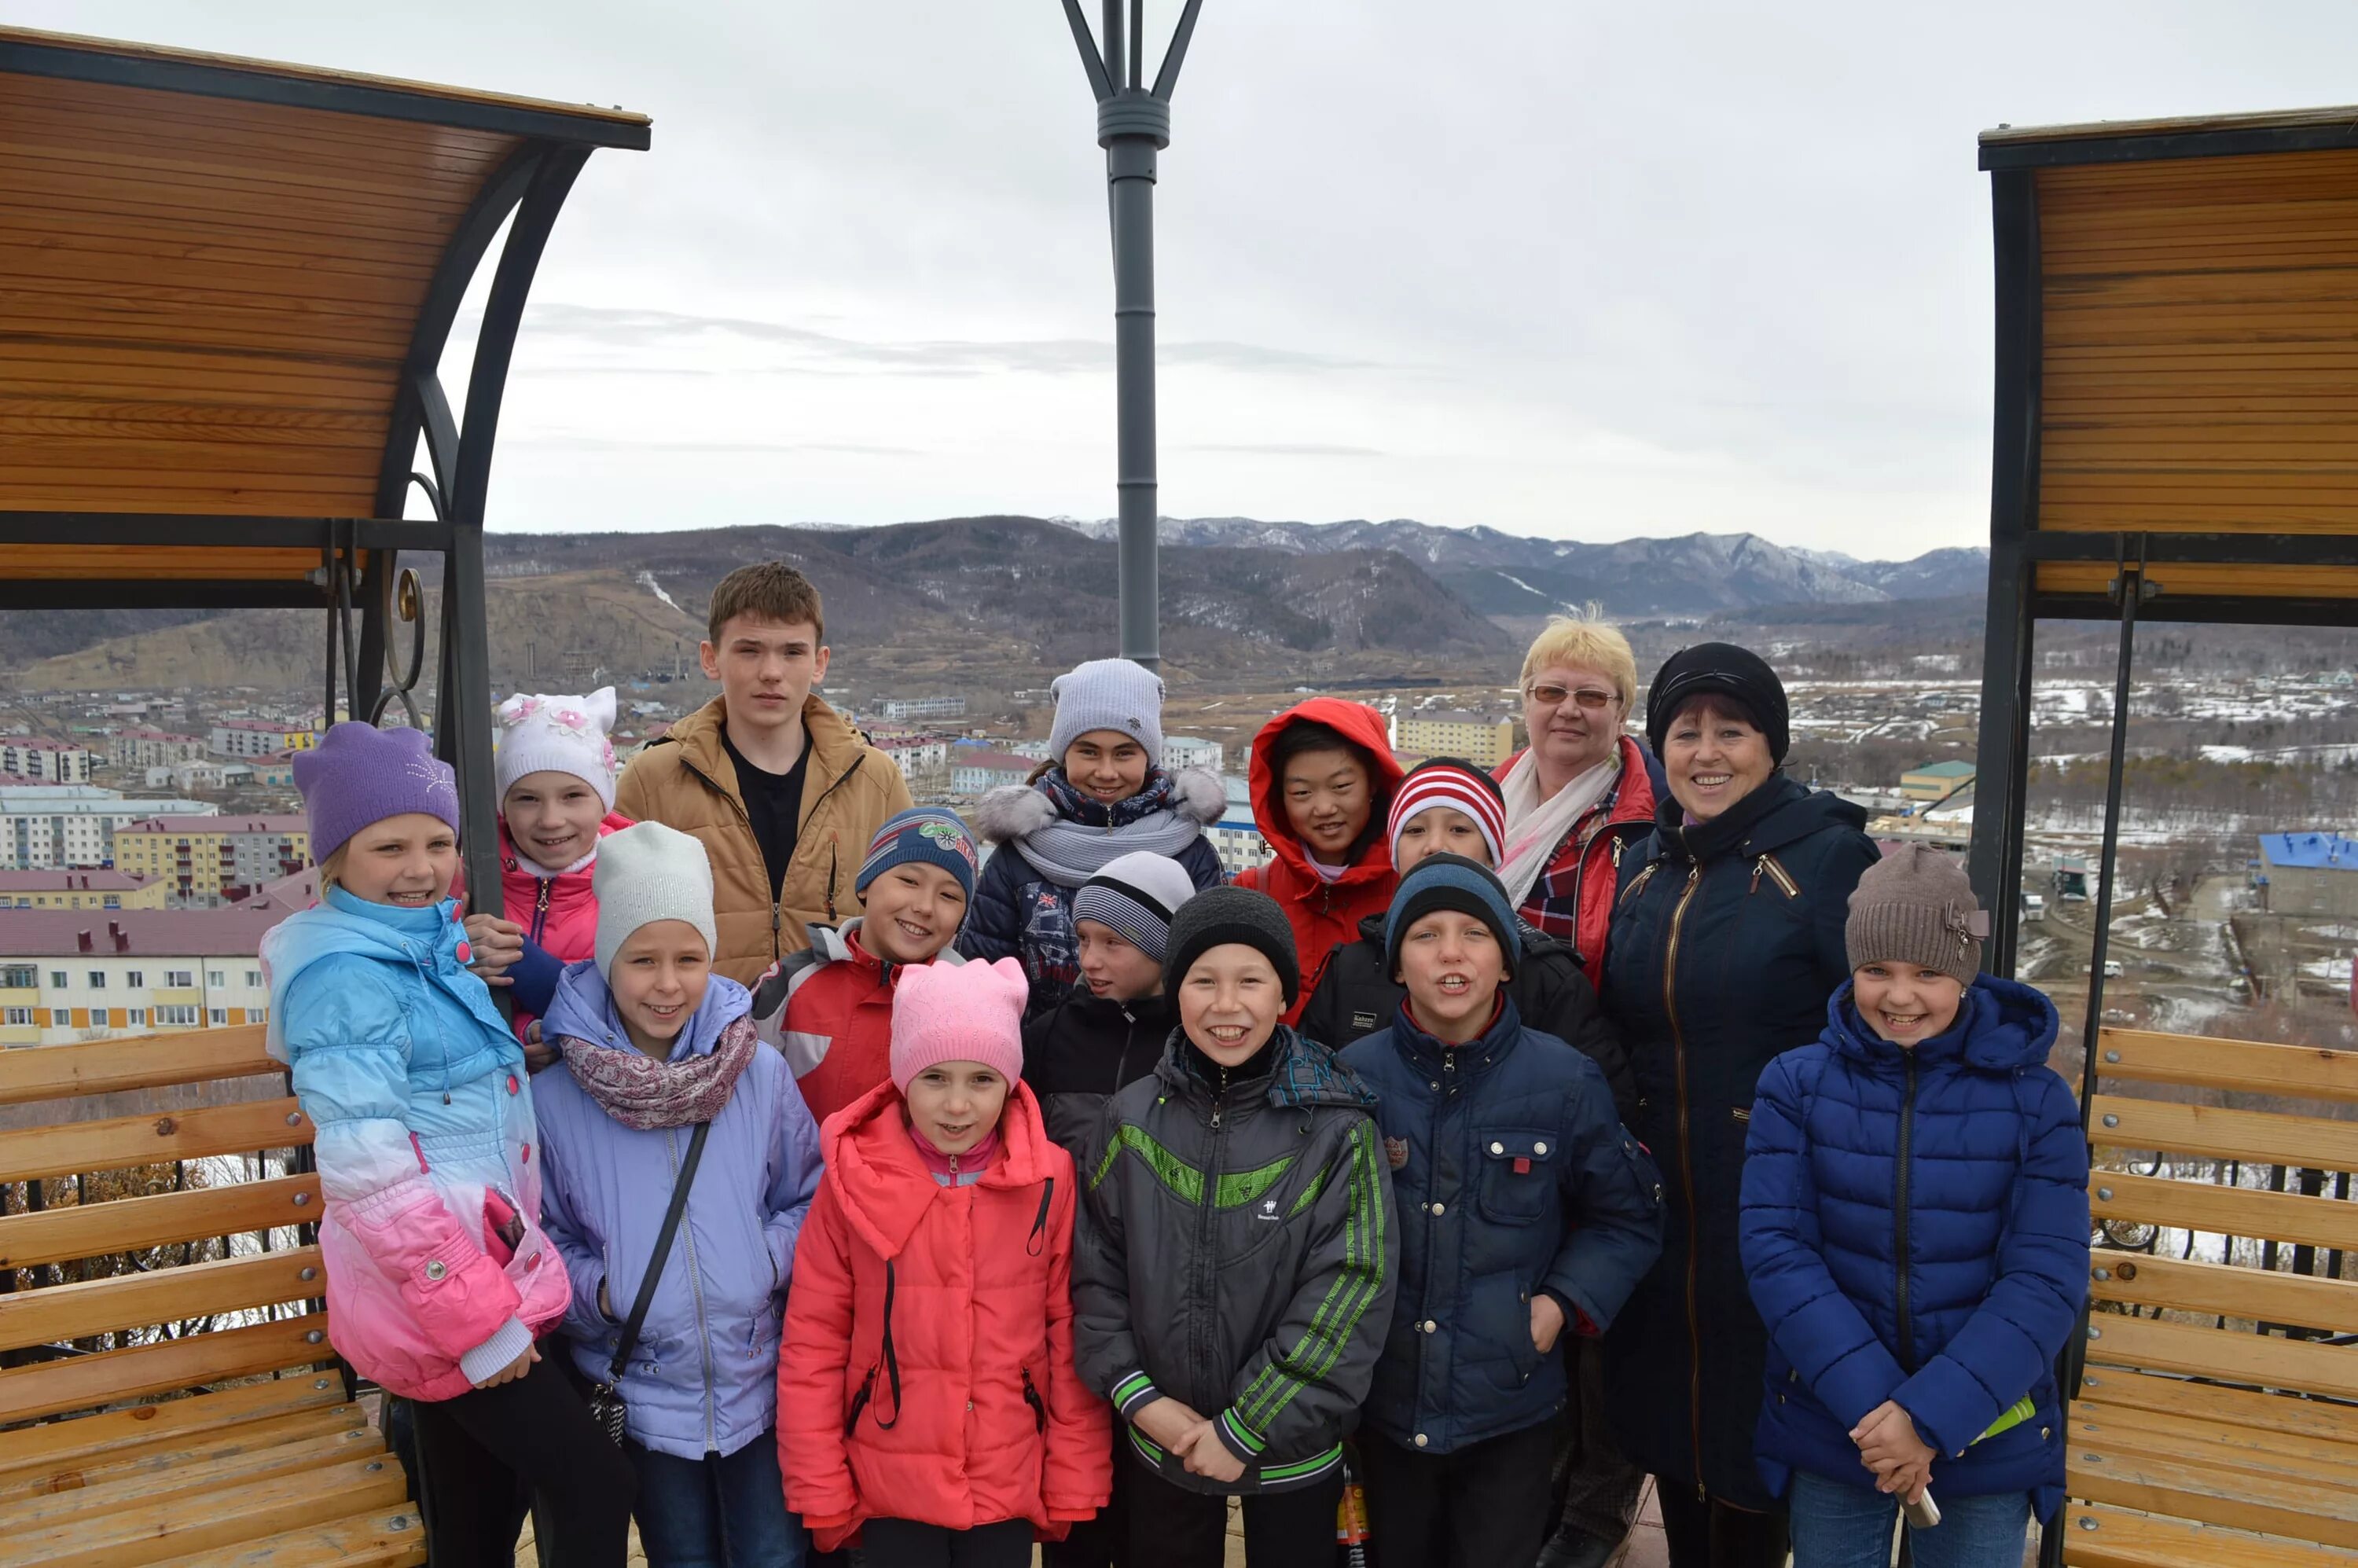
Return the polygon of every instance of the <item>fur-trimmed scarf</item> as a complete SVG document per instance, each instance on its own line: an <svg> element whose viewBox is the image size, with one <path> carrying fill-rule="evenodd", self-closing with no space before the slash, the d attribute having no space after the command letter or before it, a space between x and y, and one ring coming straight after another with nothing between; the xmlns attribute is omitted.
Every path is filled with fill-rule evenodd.
<svg viewBox="0 0 2358 1568"><path fill-rule="evenodd" d="M1057 766L1030 784L1003 786L986 793L977 804L973 820L984 838L1011 847L1044 878L1067 890L1077 888L1112 860L1138 850L1175 858L1226 810L1226 790L1217 777L1202 770L1184 769L1174 774L1152 769L1139 794L1110 805L1084 795Z"/></svg>
<svg viewBox="0 0 2358 1568"><path fill-rule="evenodd" d="M710 1052L689 1055L677 1062L660 1062L635 1048L606 1046L566 1035L557 1039L568 1071L586 1094L615 1120L635 1130L677 1128L711 1120L727 1106L735 1083L759 1047L759 1037L751 1016L741 1016L723 1028Z"/></svg>

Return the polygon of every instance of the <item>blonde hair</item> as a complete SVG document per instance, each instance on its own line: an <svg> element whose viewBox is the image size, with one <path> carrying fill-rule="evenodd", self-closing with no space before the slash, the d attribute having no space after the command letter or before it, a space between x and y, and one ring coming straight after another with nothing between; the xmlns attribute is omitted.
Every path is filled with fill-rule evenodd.
<svg viewBox="0 0 2358 1568"><path fill-rule="evenodd" d="M348 843L340 846L326 858L319 862L317 867L319 890L323 895L329 889L341 885L341 873L345 866L349 847Z"/></svg>
<svg viewBox="0 0 2358 1568"><path fill-rule="evenodd" d="M1555 614L1530 646L1521 668L1520 684L1527 687L1537 671L1552 666L1585 667L1609 677L1625 709L1632 703L1636 683L1634 655L1627 638L1615 625L1598 620Z"/></svg>

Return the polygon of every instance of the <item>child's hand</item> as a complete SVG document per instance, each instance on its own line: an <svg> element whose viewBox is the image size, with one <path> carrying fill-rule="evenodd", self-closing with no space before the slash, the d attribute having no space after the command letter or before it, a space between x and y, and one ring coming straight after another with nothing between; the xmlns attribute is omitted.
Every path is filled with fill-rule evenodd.
<svg viewBox="0 0 2358 1568"><path fill-rule="evenodd" d="M522 959L525 945L524 927L499 917L475 913L465 917L464 925L471 949L470 969L492 984L511 985L503 971Z"/></svg>
<svg viewBox="0 0 2358 1568"><path fill-rule="evenodd" d="M1880 1476L1887 1476L1894 1468L1921 1466L1927 1473L1936 1452L1921 1440L1908 1411L1892 1400L1887 1400L1867 1415L1849 1434L1861 1452L1863 1463Z"/></svg>
<svg viewBox="0 0 2358 1568"><path fill-rule="evenodd" d="M525 1351L513 1362L474 1385L479 1390L493 1388L523 1378L527 1374L531 1367L541 1359L535 1346L527 1346Z"/></svg>
<svg viewBox="0 0 2358 1568"><path fill-rule="evenodd" d="M1223 1443L1209 1420L1199 1422L1173 1447L1173 1453L1182 1455L1188 1472L1225 1484L1239 1480L1245 1465Z"/></svg>
<svg viewBox="0 0 2358 1568"><path fill-rule="evenodd" d="M1167 1451L1179 1452L1185 1438L1196 1428L1206 1424L1206 1419L1181 1400L1164 1395L1141 1407L1132 1420L1132 1424L1150 1440Z"/></svg>
<svg viewBox="0 0 2358 1568"><path fill-rule="evenodd" d="M555 1045L545 1043L542 1022L535 1018L527 1027L524 1053L528 1072L535 1074L555 1064L561 1056L561 1052Z"/></svg>
<svg viewBox="0 0 2358 1568"><path fill-rule="evenodd" d="M1530 1303L1530 1331L1535 1348L1543 1357L1551 1352L1559 1339L1566 1322L1563 1308L1554 1297L1542 1292L1535 1292Z"/></svg>

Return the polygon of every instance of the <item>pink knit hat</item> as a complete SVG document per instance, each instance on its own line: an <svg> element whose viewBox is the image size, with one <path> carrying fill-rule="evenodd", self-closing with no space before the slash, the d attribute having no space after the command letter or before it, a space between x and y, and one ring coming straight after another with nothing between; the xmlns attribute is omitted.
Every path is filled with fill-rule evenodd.
<svg viewBox="0 0 2358 1568"><path fill-rule="evenodd" d="M898 973L891 1026L890 1069L892 1084L905 1094L908 1085L920 1073L942 1062L972 1061L996 1069L1012 1084L1022 1071L1022 1019L1030 990L1022 962L1006 957L991 963L932 963L904 967Z"/></svg>

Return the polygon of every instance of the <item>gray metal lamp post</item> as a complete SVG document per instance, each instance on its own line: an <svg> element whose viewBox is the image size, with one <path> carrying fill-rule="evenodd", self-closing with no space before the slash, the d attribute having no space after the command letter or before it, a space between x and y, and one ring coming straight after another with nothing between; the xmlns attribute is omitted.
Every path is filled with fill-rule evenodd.
<svg viewBox="0 0 2358 1568"><path fill-rule="evenodd" d="M1152 232L1152 197L1159 151L1170 144L1169 103L1202 1L1187 0L1152 87L1145 86L1142 0L1103 0L1101 52L1076 0L1062 1L1098 103L1098 141L1106 149L1115 284L1118 430L1118 519L1119 633L1121 655L1153 669L1160 664L1157 595L1157 487Z"/></svg>

